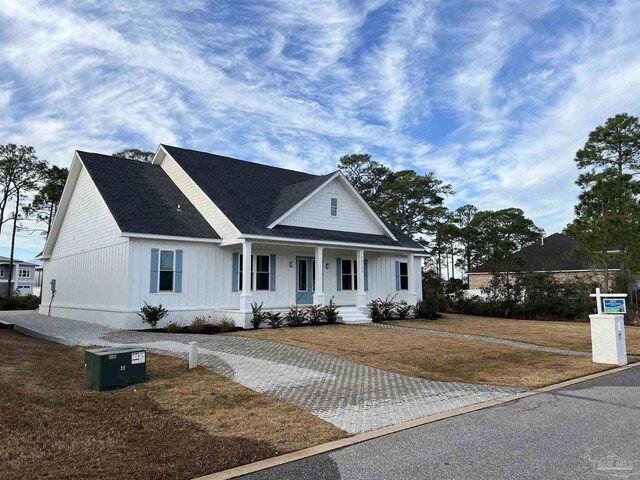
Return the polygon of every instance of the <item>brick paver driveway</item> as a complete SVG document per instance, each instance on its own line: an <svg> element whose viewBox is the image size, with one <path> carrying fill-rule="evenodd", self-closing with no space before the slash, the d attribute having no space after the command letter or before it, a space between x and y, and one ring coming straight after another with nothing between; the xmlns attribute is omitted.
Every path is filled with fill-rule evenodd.
<svg viewBox="0 0 640 480"><path fill-rule="evenodd" d="M522 389L486 385L430 381L389 372L313 351L259 339L222 335L171 334L115 330L93 324L23 312L1 312L0 318L15 324L19 330L55 341L85 346L135 344L157 352L187 358L187 342L198 341L199 363L212 371L235 381L255 391L261 392L298 406L350 433L358 433L433 414L513 394Z"/></svg>

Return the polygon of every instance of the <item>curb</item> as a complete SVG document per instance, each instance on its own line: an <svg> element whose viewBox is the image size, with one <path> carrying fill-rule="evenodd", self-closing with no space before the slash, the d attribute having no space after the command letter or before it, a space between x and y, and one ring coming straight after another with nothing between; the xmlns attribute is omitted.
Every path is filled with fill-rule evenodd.
<svg viewBox="0 0 640 480"><path fill-rule="evenodd" d="M194 480L223 480L230 479L289 463L337 450L370 440L453 417L504 404L590 380L634 368L640 367L640 362L637 362L561 382L543 387L514 394L510 396L484 402L408 421L323 444L271 458L195 478Z"/></svg>

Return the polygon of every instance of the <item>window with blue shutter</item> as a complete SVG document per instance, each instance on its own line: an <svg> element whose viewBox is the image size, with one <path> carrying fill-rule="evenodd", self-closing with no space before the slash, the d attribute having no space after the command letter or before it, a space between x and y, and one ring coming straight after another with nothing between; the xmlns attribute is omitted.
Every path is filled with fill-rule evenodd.
<svg viewBox="0 0 640 480"><path fill-rule="evenodd" d="M183 263L183 250L175 250L175 285L174 290L177 294L182 292Z"/></svg>
<svg viewBox="0 0 640 480"><path fill-rule="evenodd" d="M399 261L395 261L395 275L396 291L399 291L400 289L400 263Z"/></svg>
<svg viewBox="0 0 640 480"><path fill-rule="evenodd" d="M338 212L337 213L338 205L338 199L336 198L331 198L331 209L330 207L331 216L336 217Z"/></svg>
<svg viewBox="0 0 640 480"><path fill-rule="evenodd" d="M150 293L157 293L158 289L159 255L159 248L151 248L150 267Z"/></svg>
<svg viewBox="0 0 640 480"><path fill-rule="evenodd" d="M240 254L235 251L232 255L232 292L238 292L239 288L239 260Z"/></svg>
<svg viewBox="0 0 640 480"><path fill-rule="evenodd" d="M337 291L341 291L342 289L342 260L341 258L337 258L336 267L337 265Z"/></svg>

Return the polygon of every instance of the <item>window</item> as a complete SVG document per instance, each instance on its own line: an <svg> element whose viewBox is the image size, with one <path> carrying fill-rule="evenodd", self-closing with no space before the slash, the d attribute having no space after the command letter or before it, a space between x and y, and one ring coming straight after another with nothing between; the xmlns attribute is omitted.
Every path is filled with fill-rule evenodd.
<svg viewBox="0 0 640 480"><path fill-rule="evenodd" d="M256 290L269 290L270 264L270 257L267 255L256 255L255 280Z"/></svg>
<svg viewBox="0 0 640 480"><path fill-rule="evenodd" d="M408 263L406 262L400 262L399 266L400 280L400 289L403 290L408 290L408 284L409 286L408 277Z"/></svg>
<svg viewBox="0 0 640 480"><path fill-rule="evenodd" d="M358 286L357 277L357 260L344 260L343 258L342 262L342 290L357 290Z"/></svg>
<svg viewBox="0 0 640 480"><path fill-rule="evenodd" d="M161 250L160 253L159 290L160 291L174 291L174 251L166 250Z"/></svg>
<svg viewBox="0 0 640 480"><path fill-rule="evenodd" d="M19 278L30 278L31 276L31 272L29 268L25 267L20 267L19 270Z"/></svg>
<svg viewBox="0 0 640 480"><path fill-rule="evenodd" d="M335 217L336 215L337 217L338 199L336 198L331 198L331 207L330 212L331 210L331 216Z"/></svg>
<svg viewBox="0 0 640 480"><path fill-rule="evenodd" d="M255 290L270 290L270 255L251 255L251 273L250 278L251 280L250 287L252 291L256 285ZM238 277L238 290L242 292L243 284L243 254L239 254Z"/></svg>

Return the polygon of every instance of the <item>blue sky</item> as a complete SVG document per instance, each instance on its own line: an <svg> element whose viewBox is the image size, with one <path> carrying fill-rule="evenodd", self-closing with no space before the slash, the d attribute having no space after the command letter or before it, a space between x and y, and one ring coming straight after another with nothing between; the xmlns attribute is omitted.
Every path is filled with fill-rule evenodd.
<svg viewBox="0 0 640 480"><path fill-rule="evenodd" d="M47 2L0 0L0 142L34 145L40 157L68 167L75 149L111 153L130 146L153 150L162 142L315 173L334 171L341 155L365 151L392 167L431 171L454 186L455 195L447 201L451 208L470 202L482 209L519 207L549 234L562 229L571 219L576 198L574 154L585 142L589 131L616 113L640 114L640 4L637 0L599 1L392 1L334 2L275 0L214 2L180 1ZM36 235L20 234L16 256L30 258L40 250L44 240ZM8 252L9 238L2 233L0 255Z"/></svg>

